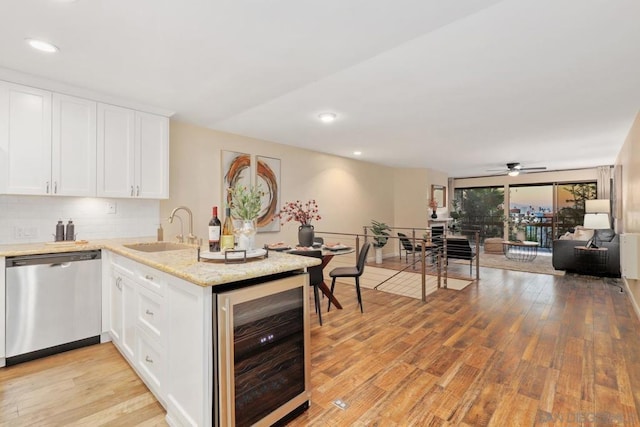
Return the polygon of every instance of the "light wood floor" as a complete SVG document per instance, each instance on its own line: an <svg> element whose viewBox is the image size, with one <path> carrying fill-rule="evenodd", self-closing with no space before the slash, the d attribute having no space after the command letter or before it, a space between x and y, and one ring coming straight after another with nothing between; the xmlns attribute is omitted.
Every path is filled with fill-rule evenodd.
<svg viewBox="0 0 640 427"><path fill-rule="evenodd" d="M482 268L480 281L460 291L442 289L431 295L426 303L363 288L364 314L358 311L353 285L337 284L336 294L346 308L323 313L324 326L320 327L314 313L312 319L312 407L289 425L293 426L395 426L418 425L518 426L603 425L640 426L640 324L625 294L620 293L615 280L570 275L562 277ZM110 343L104 344L0 370L0 425L164 425L164 412ZM350 405L343 411L331 403L338 398Z"/></svg>

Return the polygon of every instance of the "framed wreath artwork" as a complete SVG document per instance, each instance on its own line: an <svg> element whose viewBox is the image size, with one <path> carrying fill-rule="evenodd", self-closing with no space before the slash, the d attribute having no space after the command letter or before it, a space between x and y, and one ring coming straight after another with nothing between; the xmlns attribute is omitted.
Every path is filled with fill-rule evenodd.
<svg viewBox="0 0 640 427"><path fill-rule="evenodd" d="M280 222L278 219L280 199L280 159L263 156L256 156L256 186L263 192L261 207L257 222L258 232L276 232L280 231Z"/></svg>
<svg viewBox="0 0 640 427"><path fill-rule="evenodd" d="M231 199L231 195L228 190L239 184L248 188L252 185L251 172L251 155L249 154L223 150L221 154L222 166L222 193L225 206L229 206Z"/></svg>

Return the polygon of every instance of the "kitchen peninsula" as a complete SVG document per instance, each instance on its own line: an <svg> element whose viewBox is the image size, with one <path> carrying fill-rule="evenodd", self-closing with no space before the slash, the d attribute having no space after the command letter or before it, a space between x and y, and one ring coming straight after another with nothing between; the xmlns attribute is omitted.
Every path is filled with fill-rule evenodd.
<svg viewBox="0 0 640 427"><path fill-rule="evenodd" d="M309 404L309 350L308 277L299 273L304 269L319 263L318 259L270 252L268 258L251 260L245 263L197 262L197 248L191 247L147 252L130 248L132 243L150 242L150 239L112 239L73 245L26 244L0 246L0 262L5 266L5 257L34 254L102 249L102 342L111 340L167 411L166 421L173 426L243 425L259 422L271 424L296 409ZM275 366L268 366L274 356L268 353L273 346L276 353L285 355ZM0 294L4 297L4 273L0 279ZM4 347L0 347L0 360L5 361ZM0 332L4 341L5 325L0 323ZM261 382L255 379L266 375L268 379ZM256 366L252 372L247 366Z"/></svg>

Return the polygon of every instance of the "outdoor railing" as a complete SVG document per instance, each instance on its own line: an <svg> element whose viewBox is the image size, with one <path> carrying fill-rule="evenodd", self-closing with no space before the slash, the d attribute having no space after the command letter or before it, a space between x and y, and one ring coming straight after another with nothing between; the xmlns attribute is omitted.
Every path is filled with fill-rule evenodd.
<svg viewBox="0 0 640 427"><path fill-rule="evenodd" d="M525 240L538 242L542 248L552 248L554 238L573 228L578 224L568 221L564 222L556 220L555 222L542 222L523 224L525 233ZM461 234L467 234L477 231L479 235L480 242L484 242L485 239L491 237L504 237L504 223L501 217L487 216L478 216L474 217L464 217L457 222L462 229ZM512 239L516 236L508 236Z"/></svg>

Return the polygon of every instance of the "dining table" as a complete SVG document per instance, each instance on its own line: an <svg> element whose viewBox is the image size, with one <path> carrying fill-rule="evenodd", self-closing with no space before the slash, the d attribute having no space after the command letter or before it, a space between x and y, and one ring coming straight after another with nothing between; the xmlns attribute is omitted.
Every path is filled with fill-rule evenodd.
<svg viewBox="0 0 640 427"><path fill-rule="evenodd" d="M334 256L346 255L355 252L355 248L346 246L332 247L324 245L320 247L286 247L286 249L280 249L281 252L301 251L310 250L308 251L321 250L322 256L321 267L324 272L324 266L327 266ZM338 300L333 294L327 285L324 280L317 286L321 291L331 302L337 309L342 309L342 306ZM265 248L269 250L278 250L266 245Z"/></svg>

